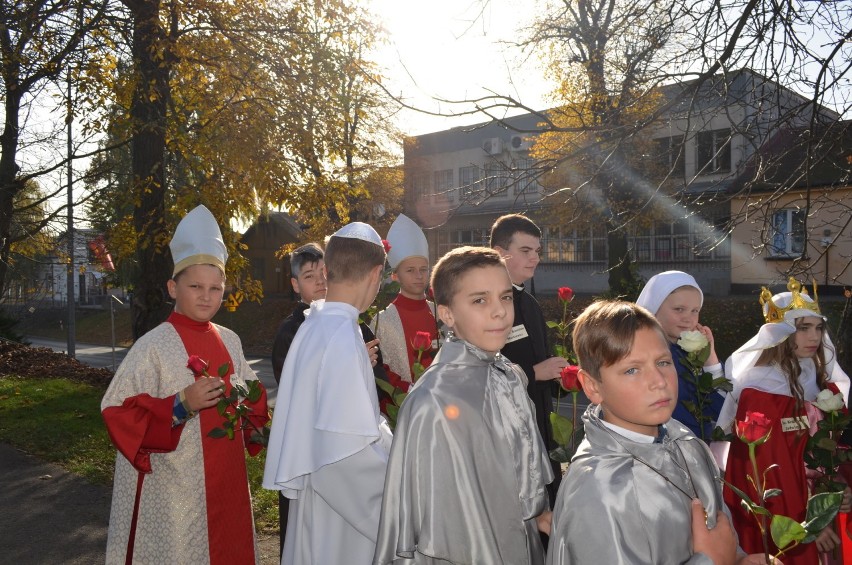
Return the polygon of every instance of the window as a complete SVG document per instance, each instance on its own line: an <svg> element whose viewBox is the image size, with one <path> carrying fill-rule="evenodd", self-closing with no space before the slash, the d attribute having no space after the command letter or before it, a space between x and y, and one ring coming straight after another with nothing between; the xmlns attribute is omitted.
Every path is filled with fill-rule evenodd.
<svg viewBox="0 0 852 565"><path fill-rule="evenodd" d="M480 180L480 171L479 166L471 166L461 167L459 170L459 180L460 194L462 199L469 196L482 189L478 184Z"/></svg>
<svg viewBox="0 0 852 565"><path fill-rule="evenodd" d="M433 181L434 194L451 200L453 196L452 192L453 186L453 169L434 171L434 183Z"/></svg>
<svg viewBox="0 0 852 565"><path fill-rule="evenodd" d="M793 256L800 255L804 252L805 235L804 231L805 221L805 211L798 209L783 209L772 213L772 232L769 250L771 256Z"/></svg>
<svg viewBox="0 0 852 565"><path fill-rule="evenodd" d="M606 232L603 226L581 227L576 229L568 227L545 227L542 231L542 261L556 263L606 261Z"/></svg>
<svg viewBox="0 0 852 565"><path fill-rule="evenodd" d="M413 197L418 200L426 198L430 195L429 186L429 178L428 173L420 171L412 173L411 184L411 189Z"/></svg>
<svg viewBox="0 0 852 565"><path fill-rule="evenodd" d="M499 162L488 162L485 168L485 188L489 196L506 196L507 192L507 186L508 182L506 166Z"/></svg>
<svg viewBox="0 0 852 565"><path fill-rule="evenodd" d="M541 170L537 168L534 160L530 158L525 158L517 160L517 178L515 191L516 195L527 194L538 194L542 189L537 177L541 174Z"/></svg>
<svg viewBox="0 0 852 565"><path fill-rule="evenodd" d="M730 129L721 129L709 131L699 132L696 136L696 174L708 174L724 172L729 172L731 168Z"/></svg>
<svg viewBox="0 0 852 565"><path fill-rule="evenodd" d="M669 137L656 139L654 141L656 148L653 158L658 160L662 168L662 173L676 179L683 179L685 176L685 159L684 136L673 136Z"/></svg>
<svg viewBox="0 0 852 565"><path fill-rule="evenodd" d="M631 239L634 257L641 262L666 261L688 262L720 260L730 258L730 238L724 231L728 221L728 217L721 217L715 220L708 220L698 217L692 217L673 221L658 221L637 228Z"/></svg>

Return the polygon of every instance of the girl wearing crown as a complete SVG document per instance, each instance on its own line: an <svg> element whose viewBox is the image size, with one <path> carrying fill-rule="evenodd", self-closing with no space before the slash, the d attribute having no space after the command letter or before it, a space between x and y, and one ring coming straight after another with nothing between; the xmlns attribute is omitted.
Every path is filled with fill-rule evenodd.
<svg viewBox="0 0 852 565"><path fill-rule="evenodd" d="M781 489L781 495L766 499L765 506L773 514L785 515L799 522L804 521L809 490L804 461L804 451L810 433L814 432L821 412L812 405L820 391L827 389L843 394L844 404L848 403L849 379L836 362L835 350L828 336L825 317L820 313L819 306L792 277L787 291L773 296L764 286L760 299L766 322L754 337L736 351L726 363L726 372L734 382L733 392L727 396L718 423L727 432L733 432L735 422L745 421L747 412L761 412L770 422L769 439L756 449L758 473L775 466L763 475L766 489ZM727 454L716 445L714 451L725 474L725 480L757 500L754 488L747 479L751 474L748 444L734 436ZM741 506L739 496L729 488L724 488L724 495L743 549L749 553L763 552L763 538L755 517ZM838 534L829 526L811 543L798 545L784 553L782 559L785 565L812 565L823 562L840 543ZM847 487L841 512L850 512L852 495ZM769 539L770 556L778 551Z"/></svg>

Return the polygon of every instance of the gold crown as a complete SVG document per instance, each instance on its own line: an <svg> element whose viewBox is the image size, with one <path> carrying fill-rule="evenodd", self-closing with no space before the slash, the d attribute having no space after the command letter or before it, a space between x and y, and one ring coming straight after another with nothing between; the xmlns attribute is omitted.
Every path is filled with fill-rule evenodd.
<svg viewBox="0 0 852 565"><path fill-rule="evenodd" d="M817 315L821 315L817 299L817 292L816 281L813 282L813 301L806 301L802 296L808 296L808 290L793 277L790 277L787 287L792 296L791 300L788 306L782 308L775 304L772 298L772 294L766 287L762 287L762 289L759 300L761 305L766 307L764 316L766 323L775 323L784 321L784 317L785 313L792 310L801 309L811 310Z"/></svg>

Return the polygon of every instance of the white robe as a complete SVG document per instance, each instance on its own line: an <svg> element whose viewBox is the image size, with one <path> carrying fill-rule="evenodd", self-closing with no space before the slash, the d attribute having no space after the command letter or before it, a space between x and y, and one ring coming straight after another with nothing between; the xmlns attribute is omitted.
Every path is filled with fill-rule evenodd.
<svg viewBox="0 0 852 565"><path fill-rule="evenodd" d="M380 415L372 368L358 325L358 310L351 305L320 300L313 303L291 346L281 379L268 450L263 487L281 491L291 500L282 564L355 565L371 563L375 547L388 454L392 437L385 421Z"/></svg>

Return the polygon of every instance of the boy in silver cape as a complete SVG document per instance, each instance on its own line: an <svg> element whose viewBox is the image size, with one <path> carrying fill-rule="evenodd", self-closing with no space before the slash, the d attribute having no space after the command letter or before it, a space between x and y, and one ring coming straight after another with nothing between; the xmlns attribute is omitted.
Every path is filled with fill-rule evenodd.
<svg viewBox="0 0 852 565"><path fill-rule="evenodd" d="M593 403L584 414L585 438L574 457L557 495L547 558L548 565L621 563L710 565L764 563L764 555L747 556L737 547L737 537L730 524L730 514L723 500L719 472L707 445L671 416L677 401L677 374L663 329L649 311L630 302L600 301L591 305L576 320L572 340L580 363L579 376L585 393Z"/></svg>
<svg viewBox="0 0 852 565"><path fill-rule="evenodd" d="M465 247L448 252L436 265L431 281L440 318L454 334L446 340L429 369L423 374L401 406L389 460L374 564L486 563L490 564L541 565L545 559L539 531L549 531L550 516L546 486L553 478L547 454L535 423L534 409L527 394L525 374L499 353L513 324L512 286L502 258L492 249Z"/></svg>

